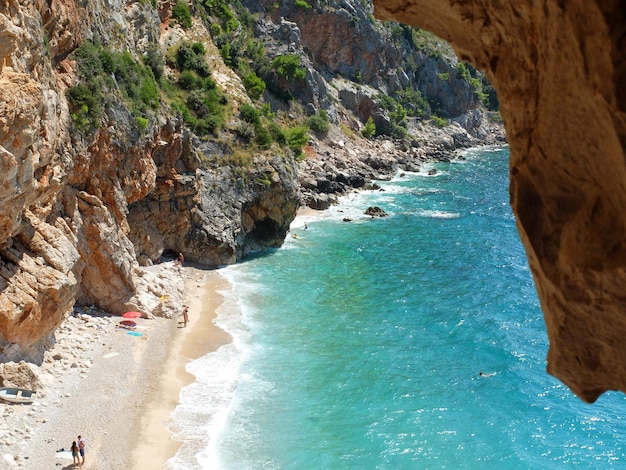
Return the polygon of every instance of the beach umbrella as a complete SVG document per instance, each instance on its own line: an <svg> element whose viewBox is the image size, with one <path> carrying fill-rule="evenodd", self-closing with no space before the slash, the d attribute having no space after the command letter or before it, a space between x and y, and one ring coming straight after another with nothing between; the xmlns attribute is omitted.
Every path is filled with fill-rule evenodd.
<svg viewBox="0 0 626 470"><path fill-rule="evenodd" d="M125 318L138 318L142 317L142 314L139 312L134 311L130 311L122 314L122 317Z"/></svg>

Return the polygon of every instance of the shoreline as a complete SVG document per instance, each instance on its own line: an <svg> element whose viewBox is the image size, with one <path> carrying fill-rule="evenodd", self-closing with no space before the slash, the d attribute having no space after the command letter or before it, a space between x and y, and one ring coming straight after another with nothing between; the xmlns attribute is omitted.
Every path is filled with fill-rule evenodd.
<svg viewBox="0 0 626 470"><path fill-rule="evenodd" d="M190 265L169 274L169 289L182 309L183 302L189 306L189 323L185 329L180 318L139 318L134 332L118 327L122 317L98 310L86 309L68 317L55 333L54 341L43 364L38 366L20 362L20 367L31 369L41 381L33 404L21 405L0 401L0 468L31 469L55 468L69 470L73 468L71 455L67 451L79 434L86 440L85 469L144 468L162 469L182 444L174 439L167 426L170 416L178 404L181 389L195 380L185 369L188 363L229 342L230 336L214 324L216 311L224 298L216 291L228 288L229 282L214 270L205 270ZM159 269L170 269L169 263Z"/></svg>
<svg viewBox="0 0 626 470"><path fill-rule="evenodd" d="M49 353L54 358L42 366L43 389L32 406L12 405L0 402L0 468L5 460L12 468L47 468L52 460L63 466L61 455L53 456L56 450L68 447L79 433L87 439L87 456L84 468L165 468L167 463L183 445L169 430L170 417L179 403L180 391L196 379L186 371L187 364L232 341L229 334L215 325L216 310L225 300L219 292L230 287L229 281L216 270L199 268L190 263L173 274L169 285L172 290L180 289L184 295L176 298L181 310L185 302L189 307L189 323L187 329L179 326L180 317L141 319L137 330L143 333L142 337L129 336L116 325L122 318L101 311L81 313L69 317L55 333L57 343ZM318 210L304 206L299 208L291 226L292 234L286 236L297 238L296 230L306 229L305 222L332 216L332 209ZM361 190L343 196L335 206L340 206ZM60 467L64 470L72 468L72 464ZM171 269L165 263L160 269Z"/></svg>
<svg viewBox="0 0 626 470"><path fill-rule="evenodd" d="M168 460L173 457L183 443L176 440L168 428L170 417L179 403L181 389L195 381L195 376L186 370L186 364L215 350L231 341L230 336L214 324L217 308L223 303L223 297L218 291L228 287L228 282L214 270L204 270L194 267L184 267L187 277L184 290L189 308L189 322L185 329L179 319L173 327L178 330L178 336L173 338L169 346L169 354L158 380L157 390L150 401L146 403L143 411L137 417L139 440L129 455L129 468L139 470L147 468L164 468Z"/></svg>

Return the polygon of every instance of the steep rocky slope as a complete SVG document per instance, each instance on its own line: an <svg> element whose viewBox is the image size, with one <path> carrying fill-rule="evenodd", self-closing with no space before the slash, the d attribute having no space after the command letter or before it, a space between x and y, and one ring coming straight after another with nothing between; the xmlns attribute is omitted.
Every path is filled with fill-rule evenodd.
<svg viewBox="0 0 626 470"><path fill-rule="evenodd" d="M116 314L136 308L146 315L177 315L179 297L168 292L167 280L154 279L145 267L183 252L186 259L211 267L235 262L251 251L280 245L301 203L324 209L341 194L402 168L412 168L430 158L448 158L453 148L504 140L498 124L489 121L480 100L480 74L465 67L438 41L430 50L415 49L414 31L377 23L362 2L331 2L302 12L296 6L250 3L248 11L239 3L214 2L198 5L122 1L98 2L8 0L0 4L0 269L0 360L41 360L46 347L54 340L54 330L76 305L91 305ZM378 138L368 140L360 136L371 116ZM305 126L313 116L325 127L314 132ZM442 128L425 125L430 117L448 126Z"/></svg>
<svg viewBox="0 0 626 470"><path fill-rule="evenodd" d="M585 401L593 401L606 390L626 390L626 349L622 341L626 334L625 259L625 208L626 82L626 10L623 2L579 1L523 1L511 3L488 1L393 0L375 2L377 16L428 28L453 44L459 56L485 70L497 89L511 148L511 200L539 293L550 339L547 370L562 380Z"/></svg>

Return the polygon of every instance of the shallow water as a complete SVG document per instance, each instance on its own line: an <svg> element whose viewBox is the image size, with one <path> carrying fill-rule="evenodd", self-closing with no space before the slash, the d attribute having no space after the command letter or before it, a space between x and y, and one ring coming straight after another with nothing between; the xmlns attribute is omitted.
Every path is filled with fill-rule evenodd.
<svg viewBox="0 0 626 470"><path fill-rule="evenodd" d="M385 191L362 193L315 218L298 219L292 227L292 235L280 249L221 271L233 284L219 313L218 324L232 334L234 342L187 366L198 380L181 392L181 403L174 413L172 428L184 445L168 467L179 469L398 469L431 468L505 469L590 467L605 468L626 466L622 420L626 402L621 394L606 394L594 405L584 405L559 382L545 373L547 340L541 311L508 201L508 148L469 150L464 161L431 165L438 173L410 173L380 184ZM369 205L381 206L390 216L375 220L362 214Z"/></svg>

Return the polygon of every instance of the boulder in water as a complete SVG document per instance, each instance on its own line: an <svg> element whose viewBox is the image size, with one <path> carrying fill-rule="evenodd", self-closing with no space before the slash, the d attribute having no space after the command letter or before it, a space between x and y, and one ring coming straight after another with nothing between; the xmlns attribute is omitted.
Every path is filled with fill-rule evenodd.
<svg viewBox="0 0 626 470"><path fill-rule="evenodd" d="M389 215L381 208L377 206L369 206L365 212L366 215L368 215L372 217L385 217Z"/></svg>

